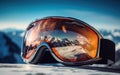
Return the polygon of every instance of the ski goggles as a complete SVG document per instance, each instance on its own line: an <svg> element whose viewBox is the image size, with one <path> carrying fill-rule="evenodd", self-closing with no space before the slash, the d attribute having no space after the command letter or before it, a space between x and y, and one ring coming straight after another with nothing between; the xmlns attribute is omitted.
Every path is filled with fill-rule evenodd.
<svg viewBox="0 0 120 75"><path fill-rule="evenodd" d="M109 40L105 39L103 39L102 35L95 29L93 27L82 21L74 18L68 17L56 17L52 16L54 17L46 17L31 23L26 30L23 41L22 52L22 56L25 62L28 63L36 64L43 63L59 62L66 65L79 65L95 63L107 63L109 58L113 63L115 60L115 46L113 42Z"/></svg>

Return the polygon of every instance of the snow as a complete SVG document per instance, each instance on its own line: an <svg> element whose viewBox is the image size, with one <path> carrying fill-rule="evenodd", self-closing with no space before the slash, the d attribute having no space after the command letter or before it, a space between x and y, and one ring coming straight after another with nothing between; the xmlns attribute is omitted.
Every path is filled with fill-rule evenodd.
<svg viewBox="0 0 120 75"><path fill-rule="evenodd" d="M89 66L82 66L74 67L70 67L64 66L60 64L52 65L53 64L45 65L38 65L22 64L0 64L0 74L3 75L119 75L120 71L116 70L115 69L111 70L108 68L104 68L104 66L100 67L96 66L95 68L95 65L91 66L87 65Z"/></svg>

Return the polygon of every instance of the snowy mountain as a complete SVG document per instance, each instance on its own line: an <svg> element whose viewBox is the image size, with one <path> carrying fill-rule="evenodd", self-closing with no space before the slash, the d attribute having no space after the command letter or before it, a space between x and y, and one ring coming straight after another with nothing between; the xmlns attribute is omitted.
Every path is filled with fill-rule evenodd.
<svg viewBox="0 0 120 75"><path fill-rule="evenodd" d="M4 33L4 32L0 32L0 55L1 53L0 58L0 63L23 63L23 62L20 56L20 47L11 40L11 38L7 37L9 36Z"/></svg>
<svg viewBox="0 0 120 75"><path fill-rule="evenodd" d="M11 29L6 29L1 32L4 32L10 39L11 37L11 40L15 43L21 48L21 45L24 32L23 30Z"/></svg>

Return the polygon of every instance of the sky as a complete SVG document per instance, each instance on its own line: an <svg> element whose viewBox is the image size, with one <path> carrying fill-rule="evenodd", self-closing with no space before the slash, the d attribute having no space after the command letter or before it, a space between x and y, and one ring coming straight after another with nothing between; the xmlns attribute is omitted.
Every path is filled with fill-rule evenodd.
<svg viewBox="0 0 120 75"><path fill-rule="evenodd" d="M95 28L98 29L120 29L120 0L0 0L0 30L7 28L9 28L24 29L22 30L26 29L29 24L34 21L38 19L40 19L44 17L51 16L58 16L73 17L81 20L89 24Z"/></svg>

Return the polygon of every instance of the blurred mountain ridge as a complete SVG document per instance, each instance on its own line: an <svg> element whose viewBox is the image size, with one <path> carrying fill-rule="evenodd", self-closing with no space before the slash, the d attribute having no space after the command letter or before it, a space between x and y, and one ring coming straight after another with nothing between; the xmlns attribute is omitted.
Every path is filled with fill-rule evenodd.
<svg viewBox="0 0 120 75"><path fill-rule="evenodd" d="M12 41L10 37L8 37L5 33L0 31L0 43L1 41L0 46L0 52L1 56L0 59L0 63L23 63L23 62L20 56L20 48L17 44Z"/></svg>

